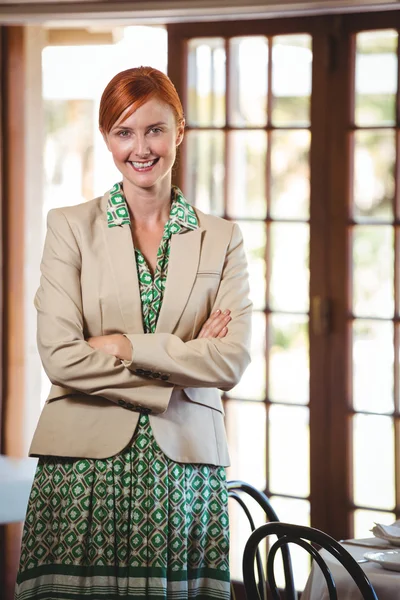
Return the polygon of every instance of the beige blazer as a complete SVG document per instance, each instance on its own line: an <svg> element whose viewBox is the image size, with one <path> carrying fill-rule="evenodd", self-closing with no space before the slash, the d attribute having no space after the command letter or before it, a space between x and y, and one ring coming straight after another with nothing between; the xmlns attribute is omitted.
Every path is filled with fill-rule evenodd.
<svg viewBox="0 0 400 600"><path fill-rule="evenodd" d="M165 454L177 462L205 463L225 466L229 463L220 390L228 390L237 384L249 361L251 304L249 300L248 274L241 233L236 224L197 211L200 229L172 236L166 288L155 334L144 334L133 243L130 226L108 228L106 215L107 195L76 206L51 210L48 215L47 231L41 267L41 281L35 299L38 317L37 343L44 368L52 384L51 391L41 414L30 449L30 456L49 455L72 457L105 458L115 455L130 443L138 421L140 408L148 411L155 439ZM125 362L89 346L85 338L113 333L125 333L133 345L132 362ZM232 310L228 336L222 339L195 339L207 317L218 308Z"/></svg>

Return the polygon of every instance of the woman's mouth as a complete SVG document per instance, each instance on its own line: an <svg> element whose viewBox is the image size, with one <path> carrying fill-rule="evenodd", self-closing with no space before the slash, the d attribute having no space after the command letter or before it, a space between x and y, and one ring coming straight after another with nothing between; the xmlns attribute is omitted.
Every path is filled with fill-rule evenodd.
<svg viewBox="0 0 400 600"><path fill-rule="evenodd" d="M134 161L130 161L130 163L134 169L136 171L141 172L145 172L150 171L157 162L158 162L159 158L158 158L144 162Z"/></svg>

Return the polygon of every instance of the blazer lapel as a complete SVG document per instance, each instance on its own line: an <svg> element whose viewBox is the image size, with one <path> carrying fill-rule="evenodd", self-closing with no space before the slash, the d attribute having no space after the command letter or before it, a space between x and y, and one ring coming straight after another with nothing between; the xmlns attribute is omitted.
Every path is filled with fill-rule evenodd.
<svg viewBox="0 0 400 600"><path fill-rule="evenodd" d="M156 333L172 333L185 307L196 278L199 262L201 245L202 229L200 228L185 233L172 235L171 240L167 279L161 308L156 329Z"/></svg>
<svg viewBox="0 0 400 600"><path fill-rule="evenodd" d="M129 225L125 225L113 227L108 227L106 219L102 219L102 224L105 244L110 262L110 266L115 278L113 282L114 288L117 294L122 315L126 329L126 333L143 333L143 326L140 297L134 248L132 239L131 230Z"/></svg>

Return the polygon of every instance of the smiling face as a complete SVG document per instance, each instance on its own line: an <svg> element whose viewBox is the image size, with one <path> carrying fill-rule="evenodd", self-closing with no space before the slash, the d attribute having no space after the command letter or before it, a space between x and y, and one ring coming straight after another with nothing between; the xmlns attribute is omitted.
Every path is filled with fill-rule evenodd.
<svg viewBox="0 0 400 600"><path fill-rule="evenodd" d="M171 173L176 155L176 149L183 139L184 124L177 126L175 115L171 107L156 98L152 98L125 119L124 114L129 114L130 106L107 134L102 132L108 148L112 154L116 166L123 176L124 191L144 189L160 192L163 186L171 187Z"/></svg>

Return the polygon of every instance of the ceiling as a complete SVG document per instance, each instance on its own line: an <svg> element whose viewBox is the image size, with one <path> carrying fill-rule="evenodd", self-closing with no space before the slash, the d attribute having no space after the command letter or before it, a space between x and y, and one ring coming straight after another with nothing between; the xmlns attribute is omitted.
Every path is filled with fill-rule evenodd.
<svg viewBox="0 0 400 600"><path fill-rule="evenodd" d="M17 0L0 0L0 23L18 24L72 22L83 23L95 20L106 20L115 23L129 19L130 24L218 20L244 19L293 16L376 10L387 10L400 9L400 0L310 0L306 1L294 0L143 0L139 1L125 0L43 0L39 3L35 0L26 0L22 2Z"/></svg>

